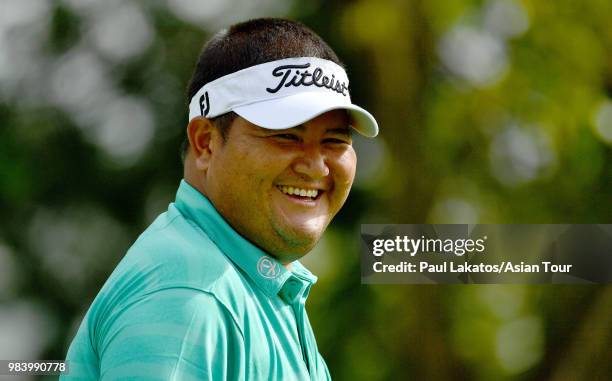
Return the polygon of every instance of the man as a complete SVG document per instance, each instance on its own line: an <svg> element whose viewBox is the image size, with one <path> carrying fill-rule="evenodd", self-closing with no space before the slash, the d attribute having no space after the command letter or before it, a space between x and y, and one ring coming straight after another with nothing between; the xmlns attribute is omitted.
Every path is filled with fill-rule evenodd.
<svg viewBox="0 0 612 381"><path fill-rule="evenodd" d="M326 380L331 378L317 347L304 305L315 277L297 261L312 249L347 198L355 174L356 156L352 146L350 126L366 136L375 136L379 130L372 115L350 103L347 77L334 52L313 32L299 23L278 19L258 19L235 25L217 34L203 48L189 87L189 120L184 155L184 175L174 203L137 240L101 290L84 319L68 353L71 379L241 380Z"/></svg>

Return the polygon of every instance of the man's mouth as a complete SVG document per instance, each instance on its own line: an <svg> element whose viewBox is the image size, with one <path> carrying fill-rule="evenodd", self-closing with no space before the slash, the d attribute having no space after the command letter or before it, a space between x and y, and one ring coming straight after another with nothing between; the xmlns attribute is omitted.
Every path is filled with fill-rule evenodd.
<svg viewBox="0 0 612 381"><path fill-rule="evenodd" d="M302 188L281 185L277 185L277 188L283 193L292 196L307 200L315 200L323 191L318 189Z"/></svg>

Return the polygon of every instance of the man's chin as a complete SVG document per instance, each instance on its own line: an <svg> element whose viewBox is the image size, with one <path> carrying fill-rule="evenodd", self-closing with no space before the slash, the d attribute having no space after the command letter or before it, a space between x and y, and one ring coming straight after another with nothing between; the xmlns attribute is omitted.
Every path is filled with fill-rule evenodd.
<svg viewBox="0 0 612 381"><path fill-rule="evenodd" d="M300 225L295 225L285 226L281 229L277 229L277 231L287 246L286 252L302 256L312 250L321 237L325 227L318 226L314 226L307 224L302 224Z"/></svg>

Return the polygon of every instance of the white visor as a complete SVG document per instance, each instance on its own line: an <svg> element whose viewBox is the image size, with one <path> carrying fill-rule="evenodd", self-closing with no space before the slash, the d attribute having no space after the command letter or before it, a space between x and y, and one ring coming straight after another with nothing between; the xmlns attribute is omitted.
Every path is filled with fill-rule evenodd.
<svg viewBox="0 0 612 381"><path fill-rule="evenodd" d="M351 126L364 136L373 137L378 134L378 124L369 112L351 103L348 87L348 78L343 68L332 61L311 57L295 57L256 65L224 76L203 86L192 98L189 107L189 120L199 116L211 118L233 111L250 122L261 127L274 130L290 128L304 123L328 111L339 109L347 109Z"/></svg>

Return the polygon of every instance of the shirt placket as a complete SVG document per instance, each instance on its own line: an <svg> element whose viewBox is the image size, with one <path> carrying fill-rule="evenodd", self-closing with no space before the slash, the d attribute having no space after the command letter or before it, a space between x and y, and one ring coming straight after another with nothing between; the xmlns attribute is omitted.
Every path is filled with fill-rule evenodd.
<svg viewBox="0 0 612 381"><path fill-rule="evenodd" d="M315 364L316 359L313 354L309 339L306 325L305 308L305 302L310 286L310 284L300 280L294 275L287 281L287 298L290 305L295 316L299 340L303 358L310 375L310 379L314 381L313 367Z"/></svg>

